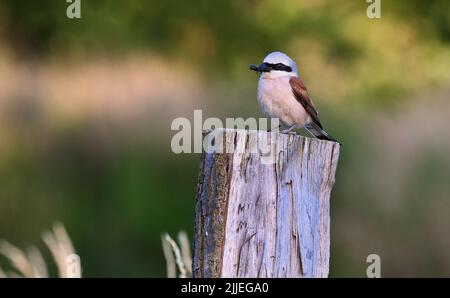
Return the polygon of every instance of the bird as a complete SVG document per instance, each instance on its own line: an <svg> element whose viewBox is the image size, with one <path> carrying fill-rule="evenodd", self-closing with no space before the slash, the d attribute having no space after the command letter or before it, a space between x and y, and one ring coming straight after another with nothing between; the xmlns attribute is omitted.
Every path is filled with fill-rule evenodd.
<svg viewBox="0 0 450 298"><path fill-rule="evenodd" d="M297 65L289 56L279 50L268 54L264 59L262 64L258 65L254 64L250 65L250 69L260 74L257 96L259 104L265 114L272 118L278 118L283 129L281 133L295 133L291 130L298 128L304 128L313 136L317 139L338 142L325 131L319 119L318 112L310 98L306 86L299 76Z"/></svg>

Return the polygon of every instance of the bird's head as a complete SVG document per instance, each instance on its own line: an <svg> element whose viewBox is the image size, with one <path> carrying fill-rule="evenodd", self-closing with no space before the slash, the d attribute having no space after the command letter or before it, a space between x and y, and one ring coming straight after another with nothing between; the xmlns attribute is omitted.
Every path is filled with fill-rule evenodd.
<svg viewBox="0 0 450 298"><path fill-rule="evenodd" d="M261 73L263 78L267 78L271 79L279 77L288 76L298 76L297 66L295 62L291 58L285 54L281 52L272 52L265 57L262 64L258 66L254 64L250 65L250 69L255 71Z"/></svg>

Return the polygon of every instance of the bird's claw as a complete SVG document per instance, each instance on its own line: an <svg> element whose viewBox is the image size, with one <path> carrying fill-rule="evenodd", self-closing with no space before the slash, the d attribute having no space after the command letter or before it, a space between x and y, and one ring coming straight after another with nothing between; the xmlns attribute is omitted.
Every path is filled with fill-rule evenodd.
<svg viewBox="0 0 450 298"><path fill-rule="evenodd" d="M296 125L294 124L289 127L281 131L281 133L286 134L296 135L297 133L295 131L291 131L295 128Z"/></svg>
<svg viewBox="0 0 450 298"><path fill-rule="evenodd" d="M298 134L294 131L283 130L282 132L281 130L281 133L291 135L296 135Z"/></svg>

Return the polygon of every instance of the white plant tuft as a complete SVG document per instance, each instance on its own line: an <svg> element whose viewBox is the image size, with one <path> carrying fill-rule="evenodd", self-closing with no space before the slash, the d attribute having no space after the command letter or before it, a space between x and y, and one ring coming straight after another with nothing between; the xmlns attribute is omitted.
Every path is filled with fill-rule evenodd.
<svg viewBox="0 0 450 298"><path fill-rule="evenodd" d="M177 268L179 272L179 277L182 278L192 277L192 260L189 241L186 232L182 231L178 235L178 244L171 238L169 234L165 233L162 236L162 244L164 255L166 260L167 268L167 276L170 278L175 278L177 273Z"/></svg>
<svg viewBox="0 0 450 298"><path fill-rule="evenodd" d="M59 277L81 277L81 270L80 259L76 254L72 243L64 227L61 223L55 223L52 230L44 232L42 236L43 240L49 249L53 257L57 267ZM17 271L6 272L0 268L0 277L15 277L44 278L49 277L46 263L41 253L37 248L33 246L28 249L26 253L19 248L4 240L0 241L0 254L3 254L9 261L12 268Z"/></svg>

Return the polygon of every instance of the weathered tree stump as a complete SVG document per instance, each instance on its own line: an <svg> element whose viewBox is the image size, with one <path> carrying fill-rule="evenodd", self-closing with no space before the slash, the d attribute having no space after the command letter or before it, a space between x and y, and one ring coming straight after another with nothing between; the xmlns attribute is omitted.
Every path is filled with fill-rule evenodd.
<svg viewBox="0 0 450 298"><path fill-rule="evenodd" d="M334 182L340 147L338 143L273 132L221 129L217 129L204 136L204 143L209 144L202 156L198 184L195 223L193 271L194 277L327 277L329 270L330 226L330 193ZM271 147L272 159L259 146L262 139L274 141ZM210 149L224 147L228 149L221 153Z"/></svg>

